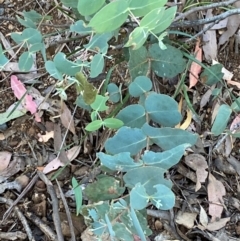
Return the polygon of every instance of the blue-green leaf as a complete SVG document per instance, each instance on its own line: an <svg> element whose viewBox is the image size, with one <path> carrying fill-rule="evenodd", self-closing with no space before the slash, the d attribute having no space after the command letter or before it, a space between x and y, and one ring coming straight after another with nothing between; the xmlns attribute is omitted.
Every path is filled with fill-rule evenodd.
<svg viewBox="0 0 240 241"><path fill-rule="evenodd" d="M56 67L54 63L55 62L50 61L46 61L48 62L45 62L45 67L49 74L53 77L59 80L63 80L63 76L62 75Z"/></svg>
<svg viewBox="0 0 240 241"><path fill-rule="evenodd" d="M124 23L127 18L128 14L128 2L125 0L117 0L115 1L110 3L104 6L101 10L97 12L91 20L89 24L89 26L93 28L97 33L111 32L118 28Z"/></svg>
<svg viewBox="0 0 240 241"><path fill-rule="evenodd" d="M30 44L41 43L42 41L42 34L37 30L33 28L26 28L28 29L24 29L23 33L22 31L22 36L26 42Z"/></svg>
<svg viewBox="0 0 240 241"><path fill-rule="evenodd" d="M134 168L142 166L143 162L140 160L139 162L135 162L134 159L132 159L129 152L122 152L118 154L111 156L113 155L108 155L102 152L101 152L97 154L97 155L103 165L112 170L125 172L130 170Z"/></svg>
<svg viewBox="0 0 240 241"><path fill-rule="evenodd" d="M142 18L140 22L140 27L147 28L149 30L151 30L155 28L159 23L160 21L162 24L162 17L165 11L164 12L165 8L163 7L159 8L154 9Z"/></svg>
<svg viewBox="0 0 240 241"><path fill-rule="evenodd" d="M32 53L27 52L23 52L25 53L22 53L19 59L19 64L18 62L19 68L22 71L26 71L26 72L30 70L33 64L33 60Z"/></svg>
<svg viewBox="0 0 240 241"><path fill-rule="evenodd" d="M142 161L143 160L145 165L148 166L157 166L167 170L171 167L179 162L184 153L186 148L190 146L190 144L182 144L171 149L163 152L157 152L157 153L150 151L145 151L145 152L142 157Z"/></svg>
<svg viewBox="0 0 240 241"><path fill-rule="evenodd" d="M135 16L143 16L147 14L153 10L164 6L167 2L167 0L134 0L130 0L129 7Z"/></svg>
<svg viewBox="0 0 240 241"><path fill-rule="evenodd" d="M116 117L117 118L123 121L124 125L129 127L136 128L141 128L146 122L146 117L145 110L143 106L136 104L132 104L134 105L130 105L121 110Z"/></svg>
<svg viewBox="0 0 240 241"><path fill-rule="evenodd" d="M84 16L86 16L91 15L95 13L102 7L105 2L105 0L79 0L78 3L78 4L77 8L80 14Z"/></svg>
<svg viewBox="0 0 240 241"><path fill-rule="evenodd" d="M149 51L149 58L150 56L152 63L151 61L152 68L156 74L157 75L161 77L168 78L172 78L183 71L184 70L186 66L186 62L181 51L178 49L170 45L166 45L167 49L161 49L158 44L154 44L150 46Z"/></svg>
<svg viewBox="0 0 240 241"><path fill-rule="evenodd" d="M146 192L145 188L139 183L137 183L135 187L131 190L130 195L130 204L133 209L141 210L145 208L148 204L149 200L149 196Z"/></svg>
<svg viewBox="0 0 240 241"><path fill-rule="evenodd" d="M147 75L150 66L149 63L148 57L148 53L145 47L143 45L142 47L136 50L131 50L133 49L129 48L130 59L129 60L129 69L132 80L139 76L143 76Z"/></svg>
<svg viewBox="0 0 240 241"><path fill-rule="evenodd" d="M174 6L169 8L164 11L162 16L161 17L160 21L158 21L158 22L154 27L152 31L153 33L157 34L166 30L171 24L172 23L175 16L177 10L177 6Z"/></svg>
<svg viewBox="0 0 240 241"><path fill-rule="evenodd" d="M107 91L109 94L109 100L113 102L114 103L120 102L119 101L121 97L120 91L118 86L114 83L110 83L107 87Z"/></svg>
<svg viewBox="0 0 240 241"><path fill-rule="evenodd" d="M161 128L156 128L152 127L146 123L142 128L143 132L148 136L151 141L159 146L164 150L168 150L180 145L187 143L191 144L192 145L196 144L198 136L198 135L181 129L165 127Z"/></svg>
<svg viewBox="0 0 240 241"><path fill-rule="evenodd" d="M102 73L104 66L104 59L102 54L98 53L99 54L94 55L92 60L91 62L90 73L90 77L93 78L97 77L100 73Z"/></svg>
<svg viewBox="0 0 240 241"><path fill-rule="evenodd" d="M146 97L145 105L146 111L149 115L150 119L159 124L169 127L173 127L181 121L182 117L179 111L178 110L178 105L176 101L172 98L166 95L162 94L153 93Z"/></svg>
<svg viewBox="0 0 240 241"><path fill-rule="evenodd" d="M67 7L69 7L76 8L78 4L78 1L80 0L61 0L61 1L63 4L64 5Z"/></svg>
<svg viewBox="0 0 240 241"><path fill-rule="evenodd" d="M64 53L60 52L56 54L53 60L54 63L57 69L63 73L64 73L71 76L75 76L77 72L81 71L80 70L80 66L77 64L73 62L66 59L66 55Z"/></svg>
<svg viewBox="0 0 240 241"><path fill-rule="evenodd" d="M222 134L226 127L232 112L231 108L227 105L224 104L220 106L216 117L213 124L211 131L215 136Z"/></svg>
<svg viewBox="0 0 240 241"><path fill-rule="evenodd" d="M88 111L90 111L93 109L89 106L91 105L86 104L84 100L82 95L79 95L76 100L75 104L79 107L84 109Z"/></svg>
<svg viewBox="0 0 240 241"><path fill-rule="evenodd" d="M209 67L204 69L205 70L201 73L200 77L203 83L211 86L212 85L219 82L222 78L224 74L222 72L222 67L224 67L220 64L216 64Z"/></svg>
<svg viewBox="0 0 240 241"><path fill-rule="evenodd" d="M79 215L82 205L82 191L81 187L78 183L76 179L73 176L72 181L72 185L75 197L76 203L76 215Z"/></svg>
<svg viewBox="0 0 240 241"><path fill-rule="evenodd" d="M147 142L147 138L146 137L143 133L141 129L125 127L121 127L112 138L109 138L105 143L105 148L108 153L113 154L117 154L123 152L130 152L131 155L135 155L140 152L140 150L146 147Z"/></svg>
<svg viewBox="0 0 240 241"><path fill-rule="evenodd" d="M166 186L161 184L158 184L153 187L157 189L157 193L156 191L153 195L152 194L150 200L153 205L154 205L159 209L164 210L168 210L174 207L175 203L175 196L171 189Z"/></svg>
<svg viewBox="0 0 240 241"><path fill-rule="evenodd" d="M134 80L129 86L129 91L130 95L134 97L138 97L147 92L151 90L152 88L152 82L148 77L144 76L139 76L134 79Z"/></svg>
<svg viewBox="0 0 240 241"><path fill-rule="evenodd" d="M93 31L92 28L86 26L85 22L82 20L81 20L74 22L70 27L70 31L73 32L75 32L81 34L87 34L92 32Z"/></svg>
<svg viewBox="0 0 240 241"><path fill-rule="evenodd" d="M160 184L166 185L167 187L171 188L172 184L170 180L164 179L164 174L166 170L159 167L143 166L144 167L140 167L133 169L129 170L123 177L124 181L125 182L127 187L133 188L136 184L140 183L144 186L147 191L148 195L153 195L156 191L154 187L155 185Z"/></svg>
<svg viewBox="0 0 240 241"><path fill-rule="evenodd" d="M141 27L136 27L131 33L129 36L129 40L128 41L124 46L125 47L132 47L132 50L136 50L140 48L145 42L148 37L149 33L148 34L148 29Z"/></svg>

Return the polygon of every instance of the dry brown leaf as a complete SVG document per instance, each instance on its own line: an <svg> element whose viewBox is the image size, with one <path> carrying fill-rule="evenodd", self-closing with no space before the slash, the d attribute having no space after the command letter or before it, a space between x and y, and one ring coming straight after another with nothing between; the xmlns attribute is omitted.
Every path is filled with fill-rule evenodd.
<svg viewBox="0 0 240 241"><path fill-rule="evenodd" d="M196 221L197 213L195 213L183 212L179 211L176 216L175 221L177 223L180 225L182 225L187 228L189 229L193 228L194 224L195 219Z"/></svg>
<svg viewBox="0 0 240 241"><path fill-rule="evenodd" d="M63 101L62 106L62 112L60 116L61 121L63 125L65 128L70 130L74 135L76 134L75 129L74 122L72 117L71 112L65 103Z"/></svg>
<svg viewBox="0 0 240 241"><path fill-rule="evenodd" d="M197 180L196 185L195 191L198 191L201 187L201 183L205 182L205 181L207 177L208 173L205 169L209 167L208 166L207 163L205 159L202 155L198 154L191 154L187 156L186 156L184 161L189 167L196 171Z"/></svg>
<svg viewBox="0 0 240 241"><path fill-rule="evenodd" d="M1 151L0 154L0 171L1 171L5 170L8 166L10 162L12 154L13 153L11 153L7 151Z"/></svg>
<svg viewBox="0 0 240 241"><path fill-rule="evenodd" d="M184 122L180 127L180 129L185 130L188 128L191 123L192 119L192 114L191 110L187 109L187 117Z"/></svg>
<svg viewBox="0 0 240 241"><path fill-rule="evenodd" d="M240 15L232 15L228 17L227 30L220 36L218 46L222 45L228 41L230 37L234 35L238 28L240 23ZM240 8L240 2L238 1L233 4L235 8Z"/></svg>
<svg viewBox="0 0 240 241"><path fill-rule="evenodd" d="M203 45L203 49L204 55L206 59L206 60L211 61L212 59L216 59L217 53L217 44L216 31L212 29L211 29L207 31L203 34L203 41L205 44ZM213 16L212 13L212 9L208 9L210 10L207 10L206 18L209 18ZM209 24L204 25L204 29L205 28L209 26Z"/></svg>
<svg viewBox="0 0 240 241"><path fill-rule="evenodd" d="M210 89L208 89L206 93L203 95L202 96L200 103L200 107L201 109L208 103L210 98L212 94L213 88L214 90L216 85L214 85L216 84L212 85Z"/></svg>
<svg viewBox="0 0 240 241"><path fill-rule="evenodd" d="M47 130L45 135L41 135L39 132L38 135L39 139L37 140L40 142L47 142L50 138L54 138L54 131L47 132Z"/></svg>
<svg viewBox="0 0 240 241"><path fill-rule="evenodd" d="M10 162L7 168L6 168L2 171L0 171L0 183L19 172L21 170L23 171L25 167L25 163L22 158L18 157L14 157L12 161L10 161Z"/></svg>
<svg viewBox="0 0 240 241"><path fill-rule="evenodd" d="M224 227L225 227L226 223L230 221L230 217L226 217L228 218L224 218L214 222L208 223L207 228L209 231L215 231L220 229Z"/></svg>
<svg viewBox="0 0 240 241"><path fill-rule="evenodd" d="M206 212L202 207L200 204L200 213L199 218L200 222L204 227L205 229L207 227L208 221L208 217Z"/></svg>
<svg viewBox="0 0 240 241"><path fill-rule="evenodd" d="M232 122L230 126L230 131L236 130L240 128L240 114L236 116Z"/></svg>
<svg viewBox="0 0 240 241"><path fill-rule="evenodd" d="M60 167L64 166L65 164L61 162L59 158L58 157L54 159L49 163L47 164L43 170L43 173L47 174L48 173L59 168ZM70 162L76 158L80 151L81 147L82 146L75 146L73 147L67 151L66 152L67 158L69 159L69 163Z"/></svg>
<svg viewBox="0 0 240 241"><path fill-rule="evenodd" d="M199 74L201 71L201 66L195 62L192 62L190 69L189 83L190 81L189 88L190 88L194 87L197 83L198 82ZM196 41L195 53L195 57L198 61L202 62L202 48L200 48L200 39L198 39L197 43Z"/></svg>
<svg viewBox="0 0 240 241"><path fill-rule="evenodd" d="M223 212L223 207L222 203L224 203L223 198L223 197L226 193L226 191L224 185L219 181L210 173L208 179L209 181L207 189L208 191L209 211L209 215L211 215L211 222L213 222L221 218L222 210Z"/></svg>
<svg viewBox="0 0 240 241"><path fill-rule="evenodd" d="M2 133L0 133L0 141L5 139L5 135Z"/></svg>
<svg viewBox="0 0 240 241"><path fill-rule="evenodd" d="M238 160L234 157L230 155L231 156L227 158L227 160L234 168L238 174L239 176L240 174L240 164L239 160Z"/></svg>

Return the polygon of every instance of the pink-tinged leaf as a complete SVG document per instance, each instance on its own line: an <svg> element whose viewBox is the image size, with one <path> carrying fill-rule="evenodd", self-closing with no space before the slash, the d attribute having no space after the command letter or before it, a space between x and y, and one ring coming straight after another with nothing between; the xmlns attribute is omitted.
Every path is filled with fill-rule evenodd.
<svg viewBox="0 0 240 241"><path fill-rule="evenodd" d="M37 105L33 100L32 96L28 94L25 94L27 90L26 89L22 82L19 80L18 80L17 76L13 75L11 77L11 87L14 93L14 94L19 100L25 95L25 96L23 100L21 101L23 102L22 105L25 109L31 112L31 114L35 114L37 111ZM35 120L38 122L42 121L41 120L39 116L37 115L35 115Z"/></svg>
<svg viewBox="0 0 240 241"><path fill-rule="evenodd" d="M18 80L17 76L13 75L11 77L11 87L14 93L14 95L18 98L16 99L21 99L24 94L26 93L26 89L21 81Z"/></svg>
<svg viewBox="0 0 240 241"><path fill-rule="evenodd" d="M8 166L11 159L12 153L11 153L7 151L4 151L0 152L0 171L1 171L5 170Z"/></svg>
<svg viewBox="0 0 240 241"><path fill-rule="evenodd" d="M198 82L199 74L201 71L201 66L195 62L192 62L190 69L189 81L190 83L189 88L190 88L194 87L197 83ZM195 51L195 57L198 61L202 62L202 48L200 48L200 40L199 38L196 44Z"/></svg>
<svg viewBox="0 0 240 241"><path fill-rule="evenodd" d="M55 170L59 168L60 167L64 166L65 164L60 161L59 158L55 158L55 159L51 161L51 162L47 164L43 170L43 173L46 174ZM75 146L73 147L67 151L66 150L66 154L70 162L76 158L80 151L81 147L82 146Z"/></svg>
<svg viewBox="0 0 240 241"><path fill-rule="evenodd" d="M231 124L230 129L230 131L234 131L235 129L235 131L239 129L240 129L240 113L239 115L235 117L235 118Z"/></svg>
<svg viewBox="0 0 240 241"><path fill-rule="evenodd" d="M29 111L32 113L30 114L32 114L36 113L37 109L37 106L35 102L33 101L32 96L28 95L26 95L24 99L25 101L24 107Z"/></svg>
<svg viewBox="0 0 240 241"><path fill-rule="evenodd" d="M223 196L226 195L226 191L224 185L219 181L211 174L209 174L209 181L207 189L208 191L209 210L209 215L212 215L211 222L215 222L215 221L220 219L222 214L224 201L223 200Z"/></svg>

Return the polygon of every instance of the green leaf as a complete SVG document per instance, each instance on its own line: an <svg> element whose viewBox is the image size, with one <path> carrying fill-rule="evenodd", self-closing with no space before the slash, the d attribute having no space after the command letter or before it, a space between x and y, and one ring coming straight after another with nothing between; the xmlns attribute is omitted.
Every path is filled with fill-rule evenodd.
<svg viewBox="0 0 240 241"><path fill-rule="evenodd" d="M121 94L118 86L114 83L110 83L107 87L107 91L109 94L109 100L114 103L120 102L119 101L121 97Z"/></svg>
<svg viewBox="0 0 240 241"><path fill-rule="evenodd" d="M165 8L163 7L159 8L154 9L146 15L144 16L140 22L140 27L146 28L146 29L150 31L155 28L157 24L161 21L162 25L162 19L164 12Z"/></svg>
<svg viewBox="0 0 240 241"><path fill-rule="evenodd" d="M147 142L147 138L146 137L140 129L134 128L125 127L121 127L113 137L108 139L105 143L105 148L108 153L113 154L117 154L123 152L129 152L132 154L130 155L135 155L140 152L140 150L146 147Z"/></svg>
<svg viewBox="0 0 240 241"><path fill-rule="evenodd" d="M198 135L181 129L165 127L161 128L156 128L152 127L146 123L142 128L143 132L148 136L151 141L159 146L164 150L168 150L180 145L187 143L191 144L192 145L196 144L198 136Z"/></svg>
<svg viewBox="0 0 240 241"><path fill-rule="evenodd" d="M232 103L231 107L234 111L239 112L240 112L240 97L239 97Z"/></svg>
<svg viewBox="0 0 240 241"><path fill-rule="evenodd" d="M129 61L129 69L132 80L139 76L143 76L147 75L150 66L149 63L148 58L148 54L146 48L142 46L142 47L136 50L129 49L130 58Z"/></svg>
<svg viewBox="0 0 240 241"><path fill-rule="evenodd" d="M4 69L4 67L8 62L9 61L8 58L5 57L2 47L1 43L0 46L0 71L3 67Z"/></svg>
<svg viewBox="0 0 240 241"><path fill-rule="evenodd" d="M116 238L117 237L121 237L121 240L124 241L134 241L133 236L129 229L124 225L126 224L116 222L116 223L113 224L113 229L115 233Z"/></svg>
<svg viewBox="0 0 240 241"><path fill-rule="evenodd" d="M145 188L139 183L137 183L135 187L131 190L130 195L130 204L133 209L141 210L145 208L148 204L149 200L149 196L146 192Z"/></svg>
<svg viewBox="0 0 240 241"><path fill-rule="evenodd" d="M29 48L29 52L34 53L38 52L39 51L44 47L45 49L45 45L42 43L38 43L31 45L31 47Z"/></svg>
<svg viewBox="0 0 240 241"><path fill-rule="evenodd" d="M27 28L36 28L36 25L31 19L27 18L23 19L17 16L16 17L17 19L20 24Z"/></svg>
<svg viewBox="0 0 240 241"><path fill-rule="evenodd" d="M1 125L8 122L9 121L17 118L22 116L26 114L27 111L24 108L16 109L12 112L12 111L14 108L14 107L10 109L3 113L0 113L0 125ZM12 104L15 106L16 106L16 104Z"/></svg>
<svg viewBox="0 0 240 241"><path fill-rule="evenodd" d="M73 176L72 181L72 185L75 197L76 203L76 214L77 216L81 213L80 212L82 205L82 191L81 187L78 183L77 181Z"/></svg>
<svg viewBox="0 0 240 241"><path fill-rule="evenodd" d="M43 16L34 10L29 10L31 11L23 11L23 14L24 18L27 18L34 22L38 22L42 20Z"/></svg>
<svg viewBox="0 0 240 241"><path fill-rule="evenodd" d="M11 33L11 37L17 44L21 44L24 40L24 38L21 33Z"/></svg>
<svg viewBox="0 0 240 241"><path fill-rule="evenodd" d="M178 110L178 105L176 101L172 98L166 95L162 94L153 93L148 96L147 97L145 101L145 108L151 120L155 122L164 126L171 127L173 127L181 121L182 117L179 111Z"/></svg>
<svg viewBox="0 0 240 241"><path fill-rule="evenodd" d="M175 196L171 189L166 186L161 184L158 184L153 187L157 189L157 193L156 191L153 195L152 194L150 200L153 205L154 205L159 209L164 210L168 210L174 207L175 203Z"/></svg>
<svg viewBox="0 0 240 241"><path fill-rule="evenodd" d="M174 7L171 7L165 10L162 16L160 21L158 21L158 22L154 27L152 31L153 33L157 34L164 31L170 26L173 21L177 10L177 6L172 6Z"/></svg>
<svg viewBox="0 0 240 241"><path fill-rule="evenodd" d="M70 7L75 8L77 7L78 3L79 0L61 0L62 4L66 6L66 7Z"/></svg>
<svg viewBox="0 0 240 241"><path fill-rule="evenodd" d="M80 14L84 16L86 16L91 15L95 13L102 7L105 2L105 0L79 0L78 3L78 4L77 8Z"/></svg>
<svg viewBox="0 0 240 241"><path fill-rule="evenodd" d="M124 187L120 187L120 185L119 181L112 177L108 176L102 176L97 178L99 179L95 182L91 184L88 184L84 192L89 199L94 202L104 201L107 200L111 200L119 197L125 190L125 188Z"/></svg>
<svg viewBox="0 0 240 241"><path fill-rule="evenodd" d="M93 109L89 106L91 105L86 104L84 100L83 101L83 96L81 95L79 95L76 100L75 104L79 107L88 111L90 111Z"/></svg>
<svg viewBox="0 0 240 241"><path fill-rule="evenodd" d="M146 122L146 117L145 110L143 106L136 104L132 104L134 105L130 105L121 110L116 117L117 118L123 121L124 125L129 127L136 128L141 128Z"/></svg>
<svg viewBox="0 0 240 241"><path fill-rule="evenodd" d="M103 125L105 126L112 129L118 129L124 125L124 123L120 120L116 118L106 118L105 120L104 118Z"/></svg>
<svg viewBox="0 0 240 241"><path fill-rule="evenodd" d="M106 153L101 152L96 154L98 155L97 156L100 160L102 164L103 165L112 170L124 172L128 171L134 168L142 166L143 162L140 160L139 162L135 162L134 159L132 159L129 152L122 152L113 156L105 154Z"/></svg>
<svg viewBox="0 0 240 241"><path fill-rule="evenodd" d="M141 241L146 241L146 237L144 232L139 221L135 211L131 206L130 211L130 213L131 219L136 230L138 235L139 236Z"/></svg>
<svg viewBox="0 0 240 241"><path fill-rule="evenodd" d="M90 77L93 78L97 77L100 73L102 73L104 66L104 59L102 54L98 53L99 54L94 55L92 60L91 62L90 73Z"/></svg>
<svg viewBox="0 0 240 241"><path fill-rule="evenodd" d="M24 38L24 42L25 41L29 44L34 44L43 42L42 41L42 34L37 30L33 28L26 28L22 33L22 37Z"/></svg>
<svg viewBox="0 0 240 241"><path fill-rule="evenodd" d="M131 11L136 16L143 16L147 14L152 11L152 10L157 9L164 6L167 2L167 0L134 0L130 0L129 7Z"/></svg>
<svg viewBox="0 0 240 241"><path fill-rule="evenodd" d="M211 131L215 136L222 134L226 127L232 112L231 108L227 105L224 104L220 106L216 117L213 124Z"/></svg>
<svg viewBox="0 0 240 241"><path fill-rule="evenodd" d="M33 64L33 60L32 53L27 52L23 52L25 53L22 53L19 59L19 64L18 62L19 68L20 70L26 72L30 70Z"/></svg>
<svg viewBox="0 0 240 241"><path fill-rule="evenodd" d="M158 167L143 166L145 167L140 167L129 170L123 177L124 182L125 182L127 187L132 188L133 188L139 183L141 183L147 191L148 195L153 195L156 191L157 190L153 187L156 186L154 185L161 184L165 185L171 189L172 185L171 181L164 178L164 174L166 170Z"/></svg>
<svg viewBox="0 0 240 241"><path fill-rule="evenodd" d="M185 69L186 65L182 52L176 48L170 45L166 45L167 49L164 50L160 49L159 45L158 44L154 44L150 46L149 51L149 58L150 56L152 63L151 61L152 68L156 74L160 77L167 78L172 78L183 71Z"/></svg>
<svg viewBox="0 0 240 241"><path fill-rule="evenodd" d="M66 55L64 53L60 52L59 51L54 57L53 61L57 69L63 73L64 73L71 76L75 76L77 72L81 71L80 70L80 66L77 64L66 59Z"/></svg>
<svg viewBox="0 0 240 241"><path fill-rule="evenodd" d="M70 27L70 31L73 32L75 32L81 34L88 34L92 32L93 31L92 28L86 26L85 22L82 20L81 20L74 22Z"/></svg>
<svg viewBox="0 0 240 241"><path fill-rule="evenodd" d="M131 96L135 97L139 97L143 94L151 90L152 88L152 82L148 77L144 76L139 76L134 79L134 80L129 86L129 92Z"/></svg>
<svg viewBox="0 0 240 241"><path fill-rule="evenodd" d="M99 11L97 12L91 20L88 26L92 27L97 33L111 32L118 28L124 23L127 18L128 14L128 2L125 0L117 0L115 1L110 3L105 6Z"/></svg>
<svg viewBox="0 0 240 241"><path fill-rule="evenodd" d="M204 84L210 85L210 86L220 81L221 81L222 78L224 74L222 72L222 67L224 67L220 64L216 64L204 69L200 76L201 80Z"/></svg>
<svg viewBox="0 0 240 241"><path fill-rule="evenodd" d="M136 50L143 46L143 45L148 37L149 33L148 34L148 29L141 27L137 27L130 33L128 42L123 46L126 47L132 47L132 50Z"/></svg>
<svg viewBox="0 0 240 241"><path fill-rule="evenodd" d="M89 105L93 104L96 99L97 94L97 90L94 86L94 85L88 82L86 78L83 74L82 72L77 72L75 76L77 80L80 83L77 85L77 89L80 90L79 92L83 91L83 99L86 104Z"/></svg>
<svg viewBox="0 0 240 241"><path fill-rule="evenodd" d="M50 61L46 61L48 62L45 62L45 67L49 74L56 79L61 80L63 80L63 76L62 75L56 67L54 63L55 62Z"/></svg>
<svg viewBox="0 0 240 241"><path fill-rule="evenodd" d="M99 52L103 54L106 54L108 50L108 41L112 38L113 34L111 33L105 33L101 34L97 34L93 36L88 44L84 45L83 45L87 50L89 49L94 51L95 52Z"/></svg>
<svg viewBox="0 0 240 241"><path fill-rule="evenodd" d="M95 100L91 105L92 109L96 110L97 111L104 111L108 109L108 106L106 106L106 103L108 99L108 97L100 96L102 95L97 95Z"/></svg>
<svg viewBox="0 0 240 241"><path fill-rule="evenodd" d="M190 146L190 144L182 144L171 149L163 152L159 152L145 151L146 152L142 155L142 159L145 165L148 166L155 166L163 168L163 169L167 170L179 162L182 157L184 153L186 148Z"/></svg>
<svg viewBox="0 0 240 241"><path fill-rule="evenodd" d="M86 130L91 132L94 131L95 131L102 127L103 123L103 121L101 120L94 120L94 121L88 124L85 128Z"/></svg>

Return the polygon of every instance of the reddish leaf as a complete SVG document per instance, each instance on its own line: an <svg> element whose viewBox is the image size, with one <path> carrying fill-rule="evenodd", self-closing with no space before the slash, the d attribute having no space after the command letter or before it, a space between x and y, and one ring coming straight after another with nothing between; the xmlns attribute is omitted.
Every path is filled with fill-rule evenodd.
<svg viewBox="0 0 240 241"><path fill-rule="evenodd" d="M198 80L199 74L201 71L201 66L195 62L192 62L190 69L190 73L189 80L190 83L189 88L191 88L197 84ZM200 39L199 38L196 44L195 51L195 57L198 61L202 62L202 48L199 47L200 43Z"/></svg>

